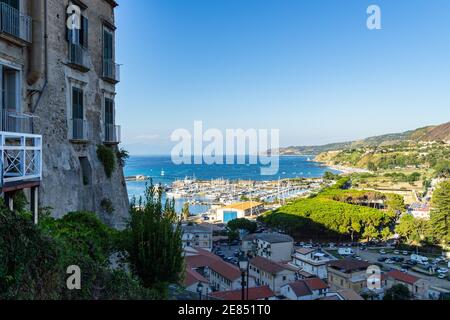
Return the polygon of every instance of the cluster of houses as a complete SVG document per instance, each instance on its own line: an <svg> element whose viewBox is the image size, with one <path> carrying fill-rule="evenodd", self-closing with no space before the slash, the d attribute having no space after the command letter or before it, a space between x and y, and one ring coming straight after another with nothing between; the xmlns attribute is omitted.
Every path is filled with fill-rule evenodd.
<svg viewBox="0 0 450 320"><path fill-rule="evenodd" d="M392 271L379 274L376 288L372 288L371 281L370 264L353 258L337 259L318 248L295 248L293 239L287 235L276 233L260 233L248 235L242 238L239 251L249 257L248 264L248 269L245 273L244 284L248 284L245 295L245 299L254 300L363 300L362 295L369 293L372 298L381 299L386 290L397 284L404 284L416 299L429 299L429 284L426 280L398 271ZM197 227L188 228L190 233L189 238L198 240L191 241L192 246L185 245L186 273L184 286L187 290L198 293L205 298L225 300L242 300L242 272L238 266L227 262L204 246L195 246L213 240L212 229ZM209 236L205 236L206 229L210 232Z"/></svg>

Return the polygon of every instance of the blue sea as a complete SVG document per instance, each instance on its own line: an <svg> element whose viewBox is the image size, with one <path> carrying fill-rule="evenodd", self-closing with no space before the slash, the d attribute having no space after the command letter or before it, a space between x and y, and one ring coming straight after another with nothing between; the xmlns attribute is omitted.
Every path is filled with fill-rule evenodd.
<svg viewBox="0 0 450 320"><path fill-rule="evenodd" d="M307 178L315 178L322 177L326 171L333 171L324 166L320 163L314 162L314 157L302 156L280 156L278 175L266 176L261 175L261 167L258 165L174 165L170 156L131 156L128 160L125 169L125 176L135 176L139 175L148 176L152 178L154 184L170 185L173 181L193 177L202 180L220 179L221 178L231 180L247 180L264 181L302 177ZM146 182L141 182L129 181L127 184L128 192L130 199L134 197L138 198L143 195L146 187ZM191 206L191 213L196 214L204 213L208 210L207 206ZM181 199L177 199L175 204L178 213L186 200Z"/></svg>

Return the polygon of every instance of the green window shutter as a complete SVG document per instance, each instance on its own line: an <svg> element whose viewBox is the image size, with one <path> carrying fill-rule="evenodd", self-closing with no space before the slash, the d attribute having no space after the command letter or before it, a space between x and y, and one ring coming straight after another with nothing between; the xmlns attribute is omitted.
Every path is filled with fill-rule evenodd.
<svg viewBox="0 0 450 320"><path fill-rule="evenodd" d="M89 28L89 24L88 20L85 16L81 16L81 20L80 39L80 44L85 47L88 47L88 40Z"/></svg>

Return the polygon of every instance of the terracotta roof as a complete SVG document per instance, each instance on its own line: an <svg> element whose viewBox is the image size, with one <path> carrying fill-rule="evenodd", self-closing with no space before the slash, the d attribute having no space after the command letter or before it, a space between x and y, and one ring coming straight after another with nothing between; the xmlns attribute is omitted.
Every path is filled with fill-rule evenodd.
<svg viewBox="0 0 450 320"><path fill-rule="evenodd" d="M289 284L287 285L290 287L297 297L303 296L307 296L312 295L312 292L304 281L297 281Z"/></svg>
<svg viewBox="0 0 450 320"><path fill-rule="evenodd" d="M194 269L203 267L207 267L222 275L225 278L232 281L240 277L241 273L238 267L228 263L224 261L219 257L208 251L199 248L195 248L198 254L185 257L186 264L188 268Z"/></svg>
<svg viewBox="0 0 450 320"><path fill-rule="evenodd" d="M185 287L188 287L196 283L200 282L205 283L209 283L209 281L197 272L188 268L186 268L186 273L184 281L184 283L183 283Z"/></svg>
<svg viewBox="0 0 450 320"><path fill-rule="evenodd" d="M311 278L307 279L301 280L304 281L310 290L323 290L328 288L328 285L322 280L318 278Z"/></svg>
<svg viewBox="0 0 450 320"><path fill-rule="evenodd" d="M265 287L257 287L249 288L248 292L249 300L258 300L267 299L275 296L274 292L267 286L263 286ZM242 291L240 290L236 290L234 291L216 292L211 294L212 297L222 300L227 300L229 301L236 300L234 301L241 300L242 296Z"/></svg>
<svg viewBox="0 0 450 320"><path fill-rule="evenodd" d="M221 275L225 278L232 281L237 279L241 277L241 272L239 268L238 267L228 263L221 260L222 261L217 261L209 265L208 266L208 267Z"/></svg>
<svg viewBox="0 0 450 320"><path fill-rule="evenodd" d="M329 267L340 270L342 272L347 273L366 269L370 266L368 263L351 258L346 259L333 261L329 263Z"/></svg>
<svg viewBox="0 0 450 320"><path fill-rule="evenodd" d="M317 299L317 300L326 301L339 301L341 300L338 295L334 295L332 296L328 296Z"/></svg>
<svg viewBox="0 0 450 320"><path fill-rule="evenodd" d="M224 207L221 209L229 209L244 210L248 210L263 205L262 203L258 202L238 202L240 203L235 203Z"/></svg>
<svg viewBox="0 0 450 320"><path fill-rule="evenodd" d="M337 292L344 300L355 301L360 301L364 300L360 295L353 290L349 289L342 289L344 290L340 290Z"/></svg>
<svg viewBox="0 0 450 320"><path fill-rule="evenodd" d="M287 266L280 263L275 262L263 257L258 256L250 260L250 264L257 268L270 273L275 274L285 270L291 270L292 272L291 266L290 268Z"/></svg>
<svg viewBox="0 0 450 320"><path fill-rule="evenodd" d="M394 270L387 273L386 276L394 279L398 281L413 285L415 283L419 280L421 279L412 275L406 274L402 272L397 270Z"/></svg>

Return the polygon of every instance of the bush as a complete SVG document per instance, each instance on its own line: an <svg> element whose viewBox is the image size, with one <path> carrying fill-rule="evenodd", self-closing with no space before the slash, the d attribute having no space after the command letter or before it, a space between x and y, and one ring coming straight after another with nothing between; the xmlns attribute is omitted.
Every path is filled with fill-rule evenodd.
<svg viewBox="0 0 450 320"><path fill-rule="evenodd" d="M108 178L111 178L113 172L115 168L116 163L115 160L116 157L114 153L111 148L103 145L98 145L97 150L97 155L104 167L105 173Z"/></svg>

